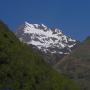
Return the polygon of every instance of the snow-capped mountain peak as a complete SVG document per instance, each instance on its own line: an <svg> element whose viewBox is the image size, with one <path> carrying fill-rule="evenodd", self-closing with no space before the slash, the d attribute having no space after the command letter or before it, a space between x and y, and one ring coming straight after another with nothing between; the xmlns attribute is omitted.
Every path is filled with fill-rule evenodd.
<svg viewBox="0 0 90 90"><path fill-rule="evenodd" d="M41 51L45 53L49 53L54 54L54 53L63 54L68 54L70 53L72 48L76 45L76 40L74 40L71 38L63 34L61 30L56 28L54 29L48 28L46 25L42 24L31 24L27 22L25 22L25 24L18 29L16 33L17 37L22 41L25 43L33 45L35 47Z"/></svg>

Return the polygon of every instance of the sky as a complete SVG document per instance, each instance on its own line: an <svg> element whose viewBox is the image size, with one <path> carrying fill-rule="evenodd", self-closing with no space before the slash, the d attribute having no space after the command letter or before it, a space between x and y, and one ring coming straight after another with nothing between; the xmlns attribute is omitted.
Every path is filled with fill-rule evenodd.
<svg viewBox="0 0 90 90"><path fill-rule="evenodd" d="M4 21L10 28L10 29L14 31L22 24L26 21L28 21L30 23L35 23L42 24L42 23L48 26L49 27L56 28L60 28L65 34L70 36L75 39L83 41L81 40L83 40L88 36L90 35L90 0L0 0L0 19Z"/></svg>

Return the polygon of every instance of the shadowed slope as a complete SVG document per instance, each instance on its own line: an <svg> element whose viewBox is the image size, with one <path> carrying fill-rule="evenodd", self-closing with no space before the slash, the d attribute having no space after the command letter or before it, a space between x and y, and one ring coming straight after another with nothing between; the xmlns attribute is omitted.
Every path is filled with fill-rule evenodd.
<svg viewBox="0 0 90 90"><path fill-rule="evenodd" d="M88 37L77 49L73 51L71 55L66 56L62 61L57 64L56 68L61 72L68 75L68 76L76 81L81 85L82 89L83 90L90 90L90 37Z"/></svg>

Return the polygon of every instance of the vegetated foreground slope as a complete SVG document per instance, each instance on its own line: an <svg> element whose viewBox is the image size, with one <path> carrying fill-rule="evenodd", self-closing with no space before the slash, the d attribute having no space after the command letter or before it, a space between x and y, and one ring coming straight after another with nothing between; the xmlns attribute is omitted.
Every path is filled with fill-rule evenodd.
<svg viewBox="0 0 90 90"><path fill-rule="evenodd" d="M83 90L90 90L90 37L88 37L75 51L74 50L72 54L66 57L60 62L57 64L56 69L57 69L61 72L67 74L68 76L76 81L81 85L82 89Z"/></svg>
<svg viewBox="0 0 90 90"><path fill-rule="evenodd" d="M72 81L68 79L69 78L63 76L59 74L51 68L50 68L38 54L33 52L31 48L28 47L24 44L19 42L19 41L11 31L9 31L8 27L4 24L1 21L0 23L0 88L1 90L5 89L16 90L79 90L78 86Z"/></svg>

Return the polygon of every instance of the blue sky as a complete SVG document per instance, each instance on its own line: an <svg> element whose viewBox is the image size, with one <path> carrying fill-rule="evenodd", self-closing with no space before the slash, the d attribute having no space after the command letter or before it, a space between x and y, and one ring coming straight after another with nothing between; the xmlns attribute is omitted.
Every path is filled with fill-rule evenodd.
<svg viewBox="0 0 90 90"><path fill-rule="evenodd" d="M19 25L24 23L24 21L26 21L34 23L43 23L48 26L50 27L54 27L61 28L64 33L71 36L76 39L78 40L82 40L89 35L90 35L90 0L0 0L0 19L4 21L14 32Z"/></svg>

